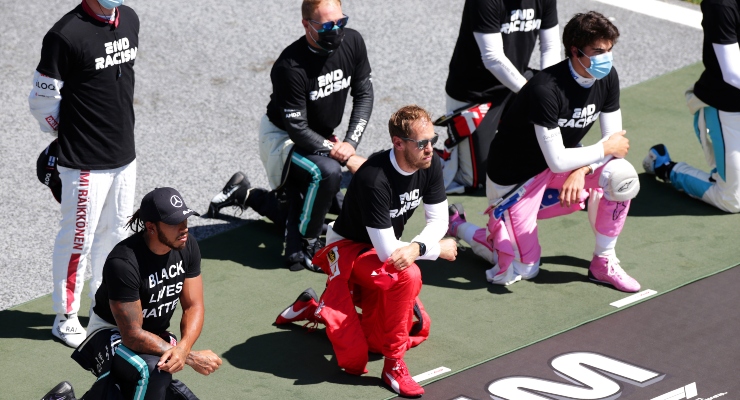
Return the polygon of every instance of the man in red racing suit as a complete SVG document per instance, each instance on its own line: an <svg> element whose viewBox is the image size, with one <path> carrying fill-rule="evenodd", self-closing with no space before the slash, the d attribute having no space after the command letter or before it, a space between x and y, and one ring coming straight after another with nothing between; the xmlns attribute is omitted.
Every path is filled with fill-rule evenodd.
<svg viewBox="0 0 740 400"><path fill-rule="evenodd" d="M327 232L327 246L316 254L313 261L329 275L326 289L319 302L312 289L305 290L295 302L278 316L276 325L307 319L326 324L328 336L334 348L339 366L352 375L366 373L367 351L382 353L386 357L381 379L401 396L421 396L425 391L411 377L403 360L406 350L420 343L428 337L430 321L418 297L422 284L420 270L414 262L418 259L434 260L440 257L451 261L456 258L457 248L454 239L441 239L446 234L448 213L440 160L432 148L437 139L429 114L418 106L405 106L392 115L388 124L394 148L376 154L366 161L353 177L346 194L342 210L334 225ZM399 240L405 224L423 200L426 226L410 243ZM355 311L355 305L363 309L360 317Z"/></svg>

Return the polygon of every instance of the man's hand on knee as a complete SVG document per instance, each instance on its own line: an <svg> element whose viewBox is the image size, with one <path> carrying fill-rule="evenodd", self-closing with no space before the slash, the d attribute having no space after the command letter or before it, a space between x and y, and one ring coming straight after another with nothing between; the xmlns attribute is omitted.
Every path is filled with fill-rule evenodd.
<svg viewBox="0 0 740 400"><path fill-rule="evenodd" d="M210 350L204 350L200 351L192 351L187 355L186 363L197 372L203 375L208 375L216 371L222 363L222 360L214 353Z"/></svg>
<svg viewBox="0 0 740 400"><path fill-rule="evenodd" d="M457 243L454 239L450 238L446 238L439 241L440 249L440 253L439 257L449 261L455 261L457 254Z"/></svg>
<svg viewBox="0 0 740 400"><path fill-rule="evenodd" d="M416 243L412 243L410 244L399 248L394 251L391 255L388 260L399 272L402 271L412 265L419 256L420 254L420 246Z"/></svg>
<svg viewBox="0 0 740 400"><path fill-rule="evenodd" d="M355 154L355 150L353 146L347 142L339 142L334 144L329 154L330 157L338 161L343 164L347 162L349 158Z"/></svg>
<svg viewBox="0 0 740 400"><path fill-rule="evenodd" d="M629 140L625 136L627 132L623 130L613 134L603 143L604 151L604 156L611 155L618 158L624 158L627 154L629 150Z"/></svg>
<svg viewBox="0 0 740 400"><path fill-rule="evenodd" d="M177 373L183 369L187 358L188 350L181 346L176 346L164 352L161 357L156 367L161 371L169 372L171 374Z"/></svg>
<svg viewBox="0 0 740 400"><path fill-rule="evenodd" d="M591 167L585 166L572 171L564 183L562 189L561 189L559 198L561 207L569 207L573 204L580 202L580 197L585 185L585 177Z"/></svg>

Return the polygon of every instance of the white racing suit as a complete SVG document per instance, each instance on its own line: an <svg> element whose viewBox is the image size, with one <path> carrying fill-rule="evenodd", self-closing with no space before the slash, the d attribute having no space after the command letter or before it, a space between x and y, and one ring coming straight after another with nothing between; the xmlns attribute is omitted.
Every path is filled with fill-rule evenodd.
<svg viewBox="0 0 740 400"><path fill-rule="evenodd" d="M54 284L52 297L55 312L59 314L70 314L78 312L88 258L92 269L92 278L90 282L90 298L94 300L95 293L102 281L102 272L105 261L109 253L116 244L129 236L124 226L133 213L136 175L136 159L129 164L115 169L90 171L73 169L58 166L62 187L60 230L56 238L53 256L53 280Z"/></svg>

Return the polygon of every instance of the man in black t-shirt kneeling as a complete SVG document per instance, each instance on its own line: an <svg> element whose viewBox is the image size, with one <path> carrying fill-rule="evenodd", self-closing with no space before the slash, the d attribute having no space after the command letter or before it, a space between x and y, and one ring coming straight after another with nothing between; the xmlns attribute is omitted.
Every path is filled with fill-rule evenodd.
<svg viewBox="0 0 740 400"><path fill-rule="evenodd" d="M693 116L694 129L709 167L709 173L683 162L672 161L665 144L659 144L652 147L643 162L643 167L647 173L655 175L678 190L727 212L740 213L740 100L740 52L738 36L740 36L740 3L736 0L705 0L700 4L703 15L702 26L704 31L703 52L703 62L705 69L696 83L685 93L688 107Z"/></svg>
<svg viewBox="0 0 740 400"><path fill-rule="evenodd" d="M265 113L260 122L259 137L260 158L266 170L271 191L260 188L252 188L245 174L237 172L211 201L208 216L216 216L223 207L236 206L243 210L248 207L280 226L285 225L285 255L287 267L292 271L307 269L322 272L311 264L312 255L324 245L321 237L327 212L337 214L342 205L340 187L343 166L353 173L366 160L355 152L364 135L373 107L373 90L370 65L364 40L359 32L346 26L350 18L342 12L341 0L302 0L302 23L305 34L282 51L270 72L273 91ZM335 130L341 123L347 98L352 95L352 109L344 138L340 139ZM287 200L277 195L284 193Z"/></svg>
<svg viewBox="0 0 740 400"><path fill-rule="evenodd" d="M534 71L528 71L529 62L538 39L541 54L540 69L544 69L560 61L559 50L559 30L556 0L466 0L455 47L449 66L449 71L445 87L447 110L446 118L442 119L448 128L448 137L443 154L444 164L443 176L447 193L461 193L467 189L482 187L485 181L485 172L489 147L504 109L514 94L519 92Z"/></svg>
<svg viewBox="0 0 740 400"><path fill-rule="evenodd" d="M448 233L469 243L475 252L495 265L485 273L487 280L493 284L508 285L523 279L534 279L539 272L541 249L538 239L537 220L568 214L584 209L588 199L588 217L595 235L596 244L591 261L588 275L591 280L610 285L621 291L637 292L641 285L623 270L616 256L615 246L626 220L631 200L639 191L639 179L633 166L624 159L629 149L629 142L622 127L619 80L616 69L612 68L612 49L620 35L618 29L602 14L593 11L575 15L564 28L563 39L567 59L541 71L523 87L503 117L489 151L487 170L488 223L485 229L466 222L460 205L450 207L450 228ZM580 142L598 119L600 123L602 139L591 146L581 146Z"/></svg>
<svg viewBox="0 0 740 400"><path fill-rule="evenodd" d="M417 106L405 106L391 116L389 126L393 148L371 156L355 174L347 191L342 210L333 226L327 231L327 246L317 253L312 261L328 274L327 287L319 302L312 289L306 290L297 301L278 316L276 325L307 319L325 324L340 367L352 374L367 373L368 350L386 356L381 379L396 392L404 396L420 396L425 392L410 376L403 359L406 350L420 343L429 335L428 317L417 297L421 289L421 273L415 261L441 258L451 261L456 259L457 249L454 239L442 239L447 229L447 201L443 183L441 162L432 148L437 139L429 113ZM410 242L400 241L405 225L422 202L426 218L426 227ZM355 311L355 304L362 309L361 321Z"/></svg>
<svg viewBox="0 0 740 400"><path fill-rule="evenodd" d="M198 214L186 206L177 190L170 188L157 188L143 197L140 208L126 225L136 233L118 244L109 254L103 269L103 281L96 294L96 303L90 318L86 340L75 351L72 356L82 367L92 372L98 379L84 398L92 399L115 398L122 396L127 399L197 399L187 387L171 376L188 365L201 374L208 375L218 369L223 361L210 350L195 351L191 349L201 332L204 320L203 286L200 268L201 257L197 241L188 235L187 218ZM181 340L168 331L170 321L179 302L182 306ZM62 383L52 390L44 399L62 395L74 395L69 384Z"/></svg>

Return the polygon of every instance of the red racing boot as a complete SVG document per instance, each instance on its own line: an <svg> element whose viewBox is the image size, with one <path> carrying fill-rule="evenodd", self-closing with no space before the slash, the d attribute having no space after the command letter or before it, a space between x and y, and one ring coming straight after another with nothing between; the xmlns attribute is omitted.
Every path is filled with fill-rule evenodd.
<svg viewBox="0 0 740 400"><path fill-rule="evenodd" d="M315 322L314 312L315 312L318 306L318 297L312 288L308 288L299 295L295 302L285 309L276 319L275 323L276 325L285 324L298 321L307 320L311 322Z"/></svg>
<svg viewBox="0 0 740 400"><path fill-rule="evenodd" d="M424 393L424 389L410 376L405 363L402 359L394 359L385 357L384 366L382 373L382 380L401 396L406 397L421 397Z"/></svg>

